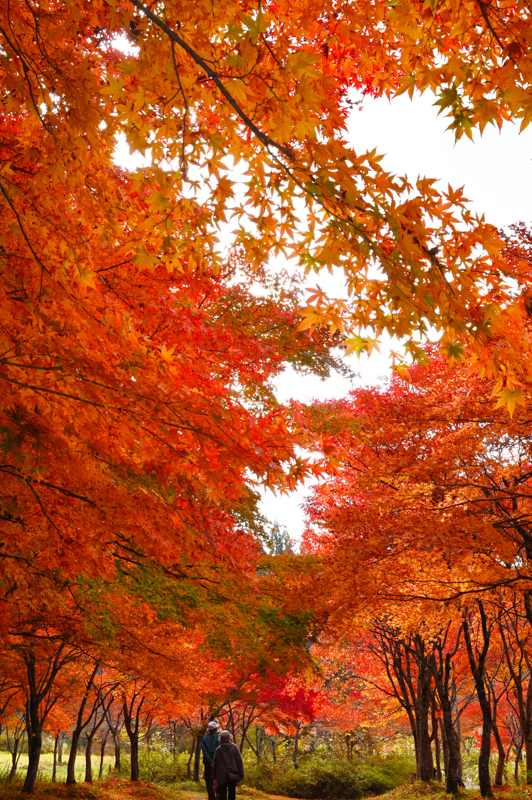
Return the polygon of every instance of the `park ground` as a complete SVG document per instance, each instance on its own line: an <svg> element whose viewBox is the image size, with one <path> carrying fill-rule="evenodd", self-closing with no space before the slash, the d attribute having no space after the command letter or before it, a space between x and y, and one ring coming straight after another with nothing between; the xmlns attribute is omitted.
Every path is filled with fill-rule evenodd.
<svg viewBox="0 0 532 800"><path fill-rule="evenodd" d="M114 778L101 783L67 785L44 783L37 787L34 796L35 800L205 800L205 792L183 789L178 786L166 787L140 782L134 784L122 779ZM418 783L399 787L391 792L379 796L379 800L450 800L440 786ZM532 787L512 787L494 788L495 800L532 800ZM237 792L237 800L286 800L286 798L277 797L246 786L241 786ZM0 787L0 800L13 800L24 797L21 784L9 785L2 783ZM458 796L458 800L481 800L480 794L473 790L462 790ZM364 800L378 800L375 796Z"/></svg>

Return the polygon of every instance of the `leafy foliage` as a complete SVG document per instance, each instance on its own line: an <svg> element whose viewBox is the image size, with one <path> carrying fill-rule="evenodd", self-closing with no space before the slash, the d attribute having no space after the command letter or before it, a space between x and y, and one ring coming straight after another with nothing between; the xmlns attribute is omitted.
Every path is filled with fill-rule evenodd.
<svg viewBox="0 0 532 800"><path fill-rule="evenodd" d="M261 763L248 771L246 782L269 794L277 794L289 797L306 798L306 800L341 800L346 797L356 799L373 795L383 794L406 780L413 772L412 760L395 756L387 758L371 758L358 762L351 762L341 759L314 755L303 760L297 770L289 763L273 764L269 762Z"/></svg>

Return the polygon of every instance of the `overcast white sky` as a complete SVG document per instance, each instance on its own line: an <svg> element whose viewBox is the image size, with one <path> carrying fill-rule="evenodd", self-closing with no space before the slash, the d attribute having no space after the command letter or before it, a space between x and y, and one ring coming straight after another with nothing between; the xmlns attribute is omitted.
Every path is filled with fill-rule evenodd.
<svg viewBox="0 0 532 800"><path fill-rule="evenodd" d="M490 126L482 137L475 133L473 143L465 137L455 143L452 132L446 131L449 121L443 116L437 116L432 97L427 94L412 101L405 95L393 100L366 98L362 107L355 107L349 123L349 140L356 150L362 152L376 148L378 153L386 155L382 163L387 170L415 179L420 175L440 179L454 188L464 186L466 196L471 200L473 210L486 215L486 219L499 227L521 220L532 222L532 128L518 135L518 126L507 124L501 132ZM350 390L349 382L338 376L323 382L316 378L298 376L288 370L277 382L279 399L286 402L292 398L304 401L342 397ZM305 526L301 505L309 489L303 487L292 495L276 497L270 492L265 493L261 510L271 519L285 525L293 539L299 539ZM358 382L369 385L388 373L388 362L385 353L360 360L350 359L350 366L361 375ZM311 286L320 283L325 289L331 284L327 274L309 279ZM332 285L331 294L340 294L342 282L339 275Z"/></svg>

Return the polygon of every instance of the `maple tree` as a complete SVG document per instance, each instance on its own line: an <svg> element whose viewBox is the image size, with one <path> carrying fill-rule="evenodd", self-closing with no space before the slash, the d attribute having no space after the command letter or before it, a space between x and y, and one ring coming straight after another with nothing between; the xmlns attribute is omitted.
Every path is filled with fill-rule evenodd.
<svg viewBox="0 0 532 800"><path fill-rule="evenodd" d="M350 619L363 629L393 625L384 663L393 675L407 649L417 650L411 642L419 641L430 652L447 625L454 625L462 638L448 675L467 657L470 683L478 699L470 708L482 722L482 736L479 742L479 781L483 795L491 796L489 761L492 736L497 746L498 762L494 783L502 784L504 766L513 745L507 734L516 724L529 760L527 633L532 622L530 592L530 397L526 384L510 406L493 403L494 381L463 366L450 367L434 350L427 353L427 363L396 374L387 387L354 390L348 398L308 409L330 463L330 477L314 488L308 507L307 550L320 557L323 574L316 573L316 595L324 595L332 637L344 635ZM456 791L457 770L449 762L449 741L453 741L453 715L443 683L444 651L428 670L427 686L438 694L438 712L448 730L446 764L448 790ZM405 708L418 708L420 666L416 664L416 701L396 695ZM513 242L511 256L524 260L523 235ZM417 717L410 723L415 738L420 736ZM424 702L425 742L427 738L428 702Z"/></svg>

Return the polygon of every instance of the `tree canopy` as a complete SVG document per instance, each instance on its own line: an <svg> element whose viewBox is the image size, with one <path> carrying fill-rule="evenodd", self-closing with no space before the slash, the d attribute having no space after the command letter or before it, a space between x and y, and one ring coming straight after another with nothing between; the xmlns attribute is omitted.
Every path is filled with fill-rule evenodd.
<svg viewBox="0 0 532 800"><path fill-rule="evenodd" d="M412 722L420 777L429 773L428 709L445 718L447 747L453 750L453 720L447 667L457 635L468 645L455 669L474 686L485 731L498 732L493 695L487 696L494 630L517 692L522 619L532 624L529 568L530 234L522 225L508 236L472 212L460 188L442 188L429 176L413 182L383 170L379 153L357 153L345 138L351 106L365 96L431 90L457 137L517 119L524 129L532 118L529 82L529 10L526 2L305 1L144 3L139 0L3 0L0 4L0 619L2 713L25 713L29 745L28 792L35 785L44 728L74 719L73 740L86 725L87 698L96 692L93 725L116 725L106 704L118 701L134 753L140 728L177 701L190 729L202 730L207 712L239 714L243 732L258 717L275 726L299 726L333 705L358 698L359 687L337 686L334 702L312 684L312 651L365 602L364 636L323 657L349 665L351 646L385 661L392 651L417 674L421 695L390 691ZM361 391L326 408L279 405L271 384L286 364L324 376L341 365L334 348L369 352L383 334L401 338L406 354L427 364L399 371L386 391ZM267 555L268 526L257 510L259 487L288 492L311 474L323 478L309 509L320 536L307 535L307 552L297 556L272 532ZM305 301L303 275L336 267L345 272L348 298L332 299L316 288ZM144 157L142 167L127 169L115 163L119 144ZM529 713L522 712L519 725L532 760ZM455 753L449 786L456 790L460 767ZM425 351L425 339L437 331L439 351ZM70 680L77 703L64 700ZM490 606L484 599L487 590L500 593ZM308 589L326 586L317 599Z"/></svg>

